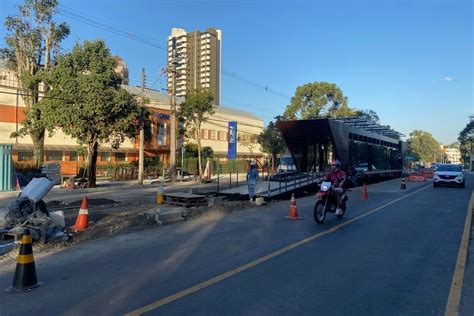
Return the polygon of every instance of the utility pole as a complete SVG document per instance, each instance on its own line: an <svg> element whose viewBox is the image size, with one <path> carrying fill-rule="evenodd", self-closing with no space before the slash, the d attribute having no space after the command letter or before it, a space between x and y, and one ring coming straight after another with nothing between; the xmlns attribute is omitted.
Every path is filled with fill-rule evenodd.
<svg viewBox="0 0 474 316"><path fill-rule="evenodd" d="M141 81L141 93L140 116L140 131L139 158L138 182L139 184L143 184L144 162L144 102L145 80L145 70L146 69L142 68Z"/></svg>
<svg viewBox="0 0 474 316"><path fill-rule="evenodd" d="M176 40L177 39L173 38L172 47L172 67L171 71L172 79L171 104L170 127L170 177L171 183L176 183L176 77L177 77L176 73L176 69L178 60L177 61L176 46Z"/></svg>

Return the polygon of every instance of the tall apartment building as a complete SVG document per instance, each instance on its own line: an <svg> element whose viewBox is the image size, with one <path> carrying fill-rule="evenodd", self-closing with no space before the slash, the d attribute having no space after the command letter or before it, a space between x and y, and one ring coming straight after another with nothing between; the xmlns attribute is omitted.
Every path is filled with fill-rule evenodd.
<svg viewBox="0 0 474 316"><path fill-rule="evenodd" d="M176 80L176 95L179 97L185 97L187 91L202 88L208 89L213 93L215 104L220 105L221 73L221 41L222 37L221 30L210 28L203 32L195 31L188 33L183 29L179 28L173 28L171 34L168 38L168 65L172 65L173 59L173 46L176 50L175 60L177 73ZM168 91L172 91L173 79L171 75L168 78Z"/></svg>

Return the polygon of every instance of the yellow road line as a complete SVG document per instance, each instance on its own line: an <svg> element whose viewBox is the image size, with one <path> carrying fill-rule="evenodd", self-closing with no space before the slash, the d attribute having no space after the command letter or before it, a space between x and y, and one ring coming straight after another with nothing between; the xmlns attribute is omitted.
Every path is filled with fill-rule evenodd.
<svg viewBox="0 0 474 316"><path fill-rule="evenodd" d="M471 226L473 209L474 207L474 192L472 192L469 204L467 211L463 234L461 241L456 264L446 307L445 314L446 316L459 315L459 307L463 283L467 254L468 250Z"/></svg>
<svg viewBox="0 0 474 316"><path fill-rule="evenodd" d="M347 221L333 227L329 229L306 238L282 248L260 258L229 271L200 283L181 291L135 310L126 314L127 316L140 315L151 311L159 307L189 295L202 289L222 281L237 274L252 268L269 260L314 240L334 232L341 228L383 209L384 208L430 187L429 185L420 189L400 197Z"/></svg>

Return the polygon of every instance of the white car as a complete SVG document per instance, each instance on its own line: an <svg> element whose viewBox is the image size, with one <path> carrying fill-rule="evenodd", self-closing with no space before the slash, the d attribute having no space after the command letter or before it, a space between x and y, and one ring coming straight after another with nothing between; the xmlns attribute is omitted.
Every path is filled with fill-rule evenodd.
<svg viewBox="0 0 474 316"><path fill-rule="evenodd" d="M443 184L459 185L462 189L465 185L465 177L463 171L459 165L449 164L439 164L434 174L433 179L433 187L437 187Z"/></svg>
<svg viewBox="0 0 474 316"><path fill-rule="evenodd" d="M368 163L361 163L355 166L355 170L359 172L368 172ZM372 166L372 171L376 171L377 170L375 166L373 164Z"/></svg>
<svg viewBox="0 0 474 316"><path fill-rule="evenodd" d="M282 173L292 171L296 171L296 166L295 166L292 158L291 155L286 155L282 157L281 156L280 163L277 167L277 171L278 173Z"/></svg>

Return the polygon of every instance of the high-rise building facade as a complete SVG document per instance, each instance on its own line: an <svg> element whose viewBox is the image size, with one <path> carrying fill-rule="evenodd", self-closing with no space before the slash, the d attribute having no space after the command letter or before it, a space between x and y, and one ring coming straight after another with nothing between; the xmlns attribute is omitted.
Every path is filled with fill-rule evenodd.
<svg viewBox="0 0 474 316"><path fill-rule="evenodd" d="M222 37L221 30L210 28L203 32L195 31L188 33L183 29L177 28L173 28L171 34L168 38L168 65L176 64L176 96L181 97L185 97L187 92L199 88L204 89L208 89L213 93L215 104L220 105L221 69L221 43ZM168 75L168 91L172 92L173 79L171 75ZM173 56L173 49L175 49L175 56Z"/></svg>

